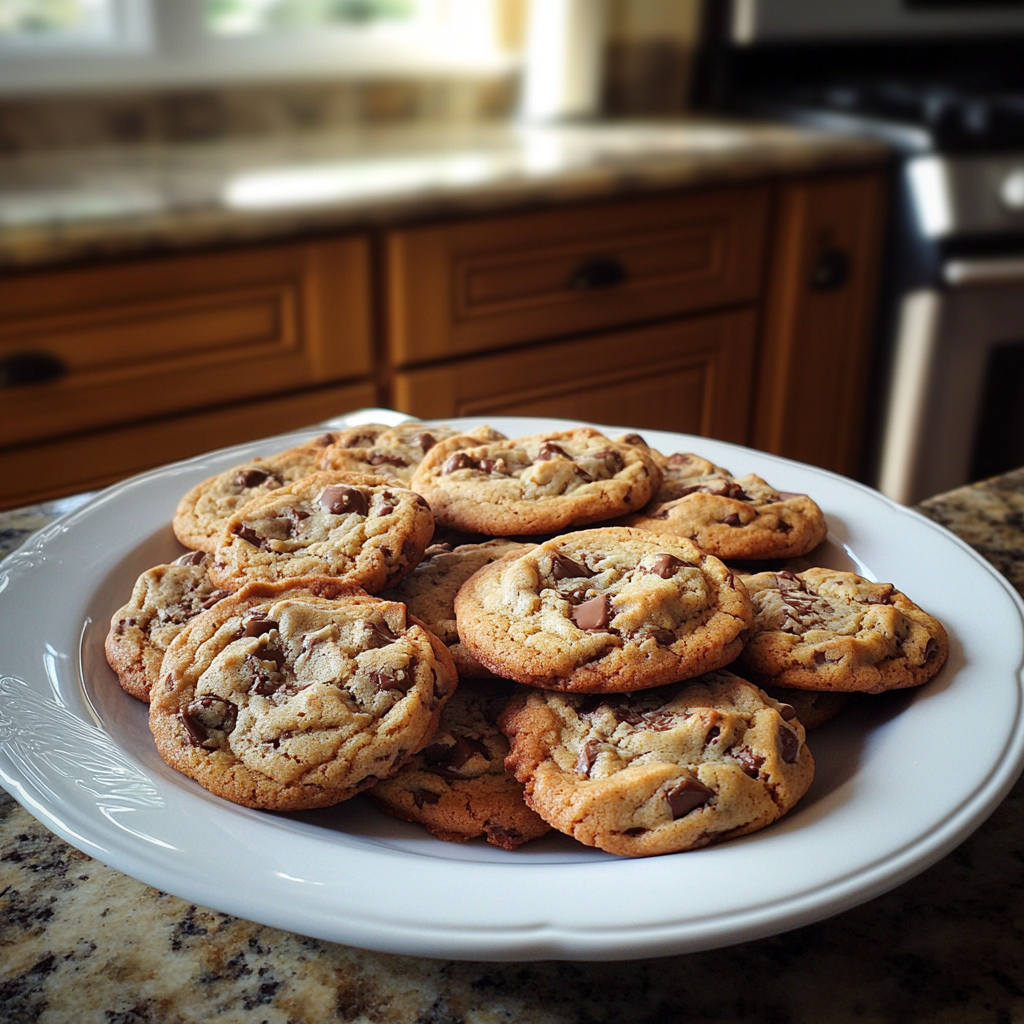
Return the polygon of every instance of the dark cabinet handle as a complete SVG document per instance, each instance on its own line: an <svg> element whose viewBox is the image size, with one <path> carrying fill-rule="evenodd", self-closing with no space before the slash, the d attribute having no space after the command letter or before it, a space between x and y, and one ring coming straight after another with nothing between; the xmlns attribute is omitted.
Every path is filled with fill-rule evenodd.
<svg viewBox="0 0 1024 1024"><path fill-rule="evenodd" d="M849 278L850 270L850 260L846 251L837 247L830 247L820 253L812 266L809 278L809 286L812 291L826 291L841 288Z"/></svg>
<svg viewBox="0 0 1024 1024"><path fill-rule="evenodd" d="M49 353L16 353L0 360L0 388L6 388L46 382L58 379L67 373L67 366L58 358Z"/></svg>
<svg viewBox="0 0 1024 1024"><path fill-rule="evenodd" d="M609 288L620 284L627 280L627 272L619 261L610 257L597 257L583 263L570 274L567 284L570 289L582 291Z"/></svg>

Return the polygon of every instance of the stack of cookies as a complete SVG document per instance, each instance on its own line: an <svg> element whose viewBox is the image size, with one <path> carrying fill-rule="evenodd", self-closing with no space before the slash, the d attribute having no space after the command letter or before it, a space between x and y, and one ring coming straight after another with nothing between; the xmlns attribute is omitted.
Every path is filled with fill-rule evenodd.
<svg viewBox="0 0 1024 1024"><path fill-rule="evenodd" d="M737 478L694 453L661 454L634 434L613 440L588 427L510 440L485 426L471 432L416 424L356 427L222 473L184 496L172 524L188 554L141 575L129 602L113 616L106 654L127 692L150 703L150 726L163 759L216 794L257 809L295 809L333 805L365 790L381 809L453 842L480 836L508 850L555 829L614 854L639 856L687 850L758 830L786 813L810 787L814 769L805 731L839 711L846 694L920 685L940 670L949 646L942 626L892 587L822 567L794 573L783 562L809 553L827 536L825 517L810 496L779 491L754 475Z"/></svg>

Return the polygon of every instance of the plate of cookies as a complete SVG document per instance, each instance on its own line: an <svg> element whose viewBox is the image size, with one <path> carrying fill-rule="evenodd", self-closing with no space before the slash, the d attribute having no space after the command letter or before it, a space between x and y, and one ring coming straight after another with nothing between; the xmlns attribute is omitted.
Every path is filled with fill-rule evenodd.
<svg viewBox="0 0 1024 1024"><path fill-rule="evenodd" d="M524 417L419 422L387 410L368 410L304 431L213 452L118 483L42 531L0 565L0 780L32 813L77 848L151 885L208 907L312 936L390 952L467 959L611 959L662 955L746 941L821 919L875 896L921 871L962 841L998 804L1024 766L1024 605L1005 579L964 543L926 518L845 477L727 443L660 431Z"/></svg>

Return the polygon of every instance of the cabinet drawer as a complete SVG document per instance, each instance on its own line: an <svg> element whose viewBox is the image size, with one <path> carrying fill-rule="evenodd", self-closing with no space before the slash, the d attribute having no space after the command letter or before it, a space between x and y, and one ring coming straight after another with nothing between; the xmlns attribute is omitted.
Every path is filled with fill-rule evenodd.
<svg viewBox="0 0 1024 1024"><path fill-rule="evenodd" d="M699 434L741 443L747 442L754 355L756 318L747 311L663 324L558 343L539 348L463 360L453 364L399 372L394 378L394 408L425 418L511 414L559 417Z"/></svg>
<svg viewBox="0 0 1024 1024"><path fill-rule="evenodd" d="M376 387L368 383L358 383L159 420L0 451L0 508L9 508L102 486L138 472L214 449L302 427L362 407L377 405Z"/></svg>
<svg viewBox="0 0 1024 1024"><path fill-rule="evenodd" d="M389 347L393 364L403 365L720 306L755 299L759 289L768 204L768 190L758 187L556 210L456 224L390 232L386 238Z"/></svg>
<svg viewBox="0 0 1024 1024"><path fill-rule="evenodd" d="M367 375L371 369L368 244L362 238L206 254L0 278L0 381L5 367L51 369L54 379L0 388L0 447L261 395L271 395L322 382Z"/></svg>

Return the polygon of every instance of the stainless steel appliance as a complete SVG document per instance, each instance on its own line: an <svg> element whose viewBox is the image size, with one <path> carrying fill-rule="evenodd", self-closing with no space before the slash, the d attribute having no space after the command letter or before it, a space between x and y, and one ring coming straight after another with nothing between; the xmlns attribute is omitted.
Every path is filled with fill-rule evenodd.
<svg viewBox="0 0 1024 1024"><path fill-rule="evenodd" d="M710 4L703 92L709 105L782 117L829 130L871 134L889 141L898 155L878 354L870 458L864 475L893 498L909 502L1024 463L1024 0L735 0L730 4Z"/></svg>

